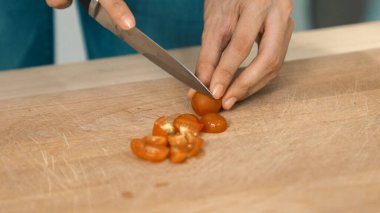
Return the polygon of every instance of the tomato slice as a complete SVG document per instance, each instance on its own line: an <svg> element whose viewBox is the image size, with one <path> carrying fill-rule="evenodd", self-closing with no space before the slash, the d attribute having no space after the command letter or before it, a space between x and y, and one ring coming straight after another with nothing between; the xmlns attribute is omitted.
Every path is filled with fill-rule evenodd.
<svg viewBox="0 0 380 213"><path fill-rule="evenodd" d="M178 132L183 134L190 133L191 133L195 135L199 134L203 127L203 124L199 122L198 118L195 115L191 114L181 114L174 119L173 125L177 133Z"/></svg>
<svg viewBox="0 0 380 213"><path fill-rule="evenodd" d="M207 96L201 93L197 92L196 92L192 98L192 100L191 101L193 110L199 115L204 115L208 113L218 113L220 110L222 106L222 100L220 99L214 99Z"/></svg>
<svg viewBox="0 0 380 213"><path fill-rule="evenodd" d="M195 156L201 151L204 144L204 140L202 138L195 136L192 134L186 134L186 138L188 143L187 147L188 151L187 155L189 156L187 157L191 157Z"/></svg>
<svg viewBox="0 0 380 213"><path fill-rule="evenodd" d="M147 143L157 145L167 146L168 145L168 141L167 138L166 138L162 136L146 136L142 139Z"/></svg>
<svg viewBox="0 0 380 213"><path fill-rule="evenodd" d="M219 133L224 132L227 128L227 123L225 118L219 114L215 113L210 113L203 115L200 121L204 125L202 130L203 132L212 133Z"/></svg>
<svg viewBox="0 0 380 213"><path fill-rule="evenodd" d="M132 139L130 146L133 153L134 154L138 157L144 160L146 160L152 162L159 162L164 160L168 157L169 153L169 148L165 146L151 143L148 142L143 139Z"/></svg>
<svg viewBox="0 0 380 213"><path fill-rule="evenodd" d="M187 155L187 151L182 148L174 146L170 148L170 158L171 162L176 163L180 163L184 162L187 158L188 154Z"/></svg>
<svg viewBox="0 0 380 213"><path fill-rule="evenodd" d="M177 134L173 135L169 135L168 137L168 141L171 147L186 147L187 145L187 140L185 135L183 134Z"/></svg>
<svg viewBox="0 0 380 213"><path fill-rule="evenodd" d="M159 136L166 137L169 135L167 134L171 134L175 133L175 130L171 122L169 122L167 117L165 116L161 116L163 117L159 117L154 123L152 131L152 135L155 136Z"/></svg>

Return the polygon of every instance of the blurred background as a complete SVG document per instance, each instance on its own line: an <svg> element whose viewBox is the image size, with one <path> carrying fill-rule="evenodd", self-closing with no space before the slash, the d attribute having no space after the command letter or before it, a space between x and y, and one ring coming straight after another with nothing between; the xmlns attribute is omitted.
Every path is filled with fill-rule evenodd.
<svg viewBox="0 0 380 213"><path fill-rule="evenodd" d="M376 0L294 0L294 10L293 15L296 25L295 31L301 31L325 27L371 21L380 20L380 1ZM52 25L54 29L46 29L53 31L54 39L52 39L53 47L49 47L52 52L51 56L54 57L49 61L53 61L57 64L61 64L84 61L87 57L88 49L85 48L85 42L83 38L83 30L81 26L80 18L82 14L78 13L78 5L73 4L70 8L63 10L54 10L51 16L53 21ZM0 70L11 69L45 64L43 62L31 62L27 65L2 66L3 62L0 57ZM3 18L0 13L0 36L3 33L10 33L6 30L9 23L2 23ZM0 46L5 46L10 45L10 42L0 37ZM195 45L200 42L200 38L196 38L191 41L190 46ZM158 43L169 49L173 47L163 44L162 45L158 39ZM106 57L101 55L90 56L90 58ZM17 5L16 1L10 3ZM179 46L187 46L185 43ZM118 52L113 55L121 55ZM142 20L137 17L137 21ZM10 55L14 53L8 51ZM199 36L191 36L193 37L201 37ZM1 2L6 0L0 0ZM16 54L14 57L18 57Z"/></svg>

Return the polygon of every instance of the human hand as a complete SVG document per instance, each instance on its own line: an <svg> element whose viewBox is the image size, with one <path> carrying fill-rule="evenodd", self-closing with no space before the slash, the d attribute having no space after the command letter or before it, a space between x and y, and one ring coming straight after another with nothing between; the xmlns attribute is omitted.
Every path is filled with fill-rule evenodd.
<svg viewBox="0 0 380 213"><path fill-rule="evenodd" d="M124 30L128 30L134 27L135 25L135 20L133 15L124 0L99 0L100 3L108 13L118 26L120 28ZM68 7L72 4L72 0L46 0L46 2L50 7L58 9L63 9Z"/></svg>
<svg viewBox="0 0 380 213"><path fill-rule="evenodd" d="M223 108L228 110L232 108L235 103L248 97L262 88L277 76L279 70L284 60L294 26L294 23L291 17L292 5L292 0L205 0L204 22L204 30L202 36L202 44L198 60L196 72L197 76L209 87L216 99L223 98ZM255 41L258 43L258 54L250 64L233 80L235 74L239 67L250 53ZM188 94L190 97L194 94L195 90L190 90Z"/></svg>

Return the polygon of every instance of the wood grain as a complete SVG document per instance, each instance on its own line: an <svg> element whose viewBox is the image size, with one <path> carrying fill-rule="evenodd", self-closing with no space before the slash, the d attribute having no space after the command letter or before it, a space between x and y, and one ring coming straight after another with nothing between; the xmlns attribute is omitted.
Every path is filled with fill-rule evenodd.
<svg viewBox="0 0 380 213"><path fill-rule="evenodd" d="M137 160L129 151L129 139L149 134L153 121L160 115L191 112L189 101L185 97L186 88L172 79L167 79L125 84L0 101L0 212L233 212L380 212L380 49L347 54L289 62L285 64L279 78L255 96L239 104L233 111L223 112L229 123L227 132L215 135L205 134L206 143L205 154L182 165L173 165L167 161L157 165Z"/></svg>

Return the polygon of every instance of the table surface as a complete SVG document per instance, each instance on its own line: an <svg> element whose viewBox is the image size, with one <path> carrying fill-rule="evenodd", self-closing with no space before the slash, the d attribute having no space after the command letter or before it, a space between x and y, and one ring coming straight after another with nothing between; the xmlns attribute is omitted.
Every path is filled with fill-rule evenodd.
<svg viewBox="0 0 380 213"><path fill-rule="evenodd" d="M21 97L79 89L99 87L123 83L165 78L170 77L168 75L143 57L139 55L128 56L89 61L85 62L58 66L46 66L7 72L0 72L0 99L6 99L16 97ZM293 36L286 59L288 61L336 54L369 49L380 47L380 22L371 22L359 24L335 27L295 33ZM191 69L194 69L199 47L194 47L170 51L173 55ZM251 56L245 61L248 62L256 54L253 50Z"/></svg>
<svg viewBox="0 0 380 213"><path fill-rule="evenodd" d="M129 139L149 133L152 123L158 116L179 112L191 112L191 107L185 96L186 87L168 76L140 56L128 56L60 66L50 66L0 73L0 184L0 212L169 212L229 212L233 211L288 212L379 212L380 208L380 48L380 23L368 23L299 33L294 35L288 58L278 78L258 94L237 105L236 109L223 113L229 123L229 129L221 135L203 134L206 141L205 154L182 165L174 165L167 162L153 164L137 160L129 150ZM176 56L190 66L194 63L199 48L172 51Z"/></svg>

